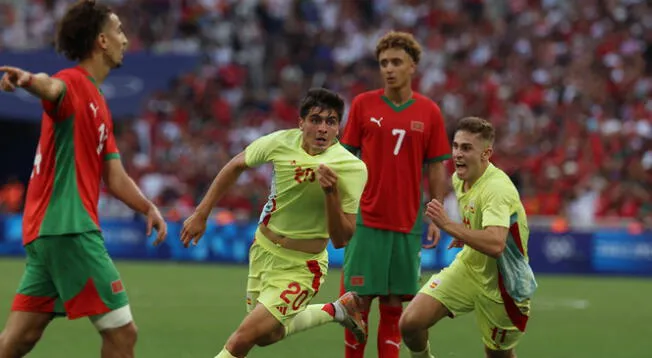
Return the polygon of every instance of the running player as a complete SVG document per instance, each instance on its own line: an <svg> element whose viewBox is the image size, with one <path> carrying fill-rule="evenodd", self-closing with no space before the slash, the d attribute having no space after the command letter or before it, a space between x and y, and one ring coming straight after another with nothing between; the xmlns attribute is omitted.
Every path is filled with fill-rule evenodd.
<svg viewBox="0 0 652 358"><path fill-rule="evenodd" d="M458 201L463 223L454 223L448 217L440 201L434 200L427 204L426 215L439 227L465 246L452 264L431 278L407 307L400 321L401 334L413 358L434 358L430 350L427 329L446 316L453 317L475 311L485 349L485 356L492 358L515 357L514 348L524 333L530 310L530 300L536 288L536 281L528 263L527 248L529 233L525 211L515 186L504 172L490 163L495 135L493 126L485 120L475 117L468 117L461 120L456 129L453 144L453 155L456 171L453 177L453 185Z"/></svg>
<svg viewBox="0 0 652 358"><path fill-rule="evenodd" d="M343 100L336 93L323 89L314 89L309 91L300 106L299 128L274 132L258 139L237 155L219 172L208 192L192 216L185 221L182 231L182 241L187 246L191 241L197 243L206 229L206 221L211 209L246 169L273 162L274 172L269 199L262 212L254 243L250 250L247 290L247 308L249 313L216 358L245 357L255 345L263 346L274 343L289 335L326 323L336 321L349 328L360 341L365 338L366 330L359 313L359 297L351 291L333 303L309 305L326 277L328 265L327 246L329 236L335 248L340 248L347 244L355 229L355 218L361 194L367 179L365 164L341 146L336 139L344 106Z"/></svg>
<svg viewBox="0 0 652 358"><path fill-rule="evenodd" d="M167 227L158 210L141 192L125 171L121 163L113 134L113 125L109 109L99 87L112 69L121 65L128 42L119 19L107 6L90 1L80 1L69 8L59 25L56 37L57 50L79 65L64 70L51 77L44 73L34 74L15 67L0 67L4 73L0 85L3 91L12 91L20 87L41 99L44 110L40 138L29 183L23 219L23 240L28 261L4 330L0 335L0 357L22 357L31 350L55 315L65 314L70 319L89 317L102 336L101 357L133 357L136 338L136 327L133 321L124 284L106 250L98 221L98 197L102 178L112 194L133 209L147 216L147 235L154 227L158 232L155 245L165 239Z"/></svg>
<svg viewBox="0 0 652 358"><path fill-rule="evenodd" d="M413 91L411 82L421 55L421 48L411 34L400 32L390 32L380 39L376 47L376 55L385 86L381 89L361 94L354 99L341 143L355 153L359 152L369 171L369 179L361 200L361 209L357 219L357 227L354 237L345 249L344 274L342 291L357 291L363 299L363 317L366 323L371 302L374 297L379 297L380 319L377 340L378 353L380 358L398 358L401 339L398 328L404 298L415 296L420 286L420 252L422 245L423 222L422 215L422 184L425 166L428 178L430 198L443 200L446 189L446 174L442 161L450 157L450 147L441 113L437 105L429 99ZM355 342L350 332L345 332L346 358L363 358L365 345ZM428 233L429 247L434 247L439 239L439 230L430 223Z"/></svg>

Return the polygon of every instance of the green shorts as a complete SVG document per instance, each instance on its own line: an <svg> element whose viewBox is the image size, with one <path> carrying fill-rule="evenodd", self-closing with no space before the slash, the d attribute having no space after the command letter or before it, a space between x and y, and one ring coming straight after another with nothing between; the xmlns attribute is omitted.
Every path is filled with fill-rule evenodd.
<svg viewBox="0 0 652 358"><path fill-rule="evenodd" d="M420 261L421 239L420 235L397 232L372 228L358 224L353 237L345 248L344 267L344 287L346 291L356 291L359 295L378 296L383 296L391 294L405 296L415 295L420 287Z"/></svg>
<svg viewBox="0 0 652 358"><path fill-rule="evenodd" d="M493 350L508 350L515 347L524 333L515 326L507 313L506 306L497 291L489 292L484 289L469 274L465 265L461 261L456 261L451 265L431 277L419 291L434 298L440 302L456 317L474 311L483 342L487 347ZM518 308L523 315L529 315L530 307L530 300L518 304Z"/></svg>
<svg viewBox="0 0 652 358"><path fill-rule="evenodd" d="M129 300L119 274L104 245L103 237L100 232L87 232L78 234L71 234L56 236L43 236L25 246L26 256L26 267L12 306L13 311L52 313L59 315L67 315L69 319L104 314L127 305Z"/></svg>
<svg viewBox="0 0 652 358"><path fill-rule="evenodd" d="M250 249L249 262L249 270L247 286L247 308L249 312L254 309L257 303L261 304L276 318L284 325L290 318L304 310L318 292L326 277L328 268L328 254L326 250L318 254L310 254L286 249L276 245L264 236L258 228L255 234L255 240Z"/></svg>

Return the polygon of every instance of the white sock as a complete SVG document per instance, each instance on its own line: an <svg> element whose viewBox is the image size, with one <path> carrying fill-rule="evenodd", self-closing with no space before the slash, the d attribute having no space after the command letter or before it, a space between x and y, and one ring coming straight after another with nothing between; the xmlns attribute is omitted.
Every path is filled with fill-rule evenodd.
<svg viewBox="0 0 652 358"><path fill-rule="evenodd" d="M336 301L332 303L334 307L335 312L335 316L334 317L335 321L342 322L346 317L346 310L341 304L339 301Z"/></svg>
<svg viewBox="0 0 652 358"><path fill-rule="evenodd" d="M418 352L409 351L412 358L436 358L430 351L430 344L428 340L426 347L424 351Z"/></svg>

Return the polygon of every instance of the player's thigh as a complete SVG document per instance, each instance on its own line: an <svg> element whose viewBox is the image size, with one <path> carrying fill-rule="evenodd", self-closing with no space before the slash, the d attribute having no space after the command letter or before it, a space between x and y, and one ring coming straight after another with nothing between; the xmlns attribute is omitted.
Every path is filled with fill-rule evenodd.
<svg viewBox="0 0 652 358"><path fill-rule="evenodd" d="M235 332L230 339L231 343L238 346L242 344L247 345L256 344L261 345L265 345L273 343L283 338L285 334L285 329L283 325L275 315L266 307L262 304L257 304L243 320Z"/></svg>
<svg viewBox="0 0 652 358"><path fill-rule="evenodd" d="M399 325L402 331L405 332L423 330L427 329L435 324L443 318L450 315L450 311L439 301L433 297L422 293L419 293L412 299L402 313Z"/></svg>
<svg viewBox="0 0 652 358"><path fill-rule="evenodd" d="M475 311L478 327L482 335L482 339L489 352L496 351L494 355L499 357L516 347L524 333L516 327L508 315L503 302L498 302L485 296L480 296L476 301L476 311ZM529 310L529 306L524 308Z"/></svg>
<svg viewBox="0 0 652 358"><path fill-rule="evenodd" d="M34 344L39 340L48 324L50 323L55 316L53 313L39 312L11 311L4 328L2 331L2 335L5 342L11 346L25 344Z"/></svg>
<svg viewBox="0 0 652 358"><path fill-rule="evenodd" d="M258 255L265 264L260 275L261 285L257 301L269 310L276 319L283 324L291 317L304 310L321 288L327 274L328 266L328 257L326 252L316 255L312 255L295 252L289 254L286 249L280 254L261 248L262 252Z"/></svg>
<svg viewBox="0 0 652 358"><path fill-rule="evenodd" d="M63 306L53 280L52 276L45 259L45 254L41 240L36 240L25 246L26 256L26 265L15 296L12 305L12 311L43 313L49 313L60 315L64 314Z"/></svg>
<svg viewBox="0 0 652 358"><path fill-rule="evenodd" d="M421 263L420 259L421 243L421 237L418 235L395 232L391 232L392 242L391 258L389 274L389 293L394 295L407 296L415 295L419 291L420 285L420 269Z"/></svg>
<svg viewBox="0 0 652 358"><path fill-rule="evenodd" d="M89 232L73 235L60 236L42 239L48 246L48 265L55 285L64 305L65 310L69 318L73 319L81 317L102 315L129 305L125 288L119 273L105 247L103 238L99 232Z"/></svg>
<svg viewBox="0 0 652 358"><path fill-rule="evenodd" d="M356 230L353 237L345 248L344 267L344 284L346 291L356 291L359 295L368 296L387 295L389 292L389 276L392 253L392 241L391 232L367 227L362 225L357 225Z"/></svg>
<svg viewBox="0 0 652 358"><path fill-rule="evenodd" d="M478 294L479 290L476 285L471 282L471 278L466 273L465 265L454 262L452 265L433 275L420 289L419 293L432 297L446 307L450 313L451 318L465 314L474 310L475 304L474 300Z"/></svg>

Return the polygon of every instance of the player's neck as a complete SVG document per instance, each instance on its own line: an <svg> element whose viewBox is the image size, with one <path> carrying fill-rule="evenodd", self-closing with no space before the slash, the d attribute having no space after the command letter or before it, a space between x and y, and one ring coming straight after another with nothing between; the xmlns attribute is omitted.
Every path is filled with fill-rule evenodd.
<svg viewBox="0 0 652 358"><path fill-rule="evenodd" d="M486 163L484 161L481 165L479 173L477 177L464 181L463 187L464 191L465 192L471 189L474 184L483 176L487 169L489 165L489 164L488 160Z"/></svg>
<svg viewBox="0 0 652 358"><path fill-rule="evenodd" d="M79 66L85 69L95 81L98 85L102 84L110 72L110 68L107 66L99 59L93 57L83 60L79 63Z"/></svg>
<svg viewBox="0 0 652 358"><path fill-rule="evenodd" d="M395 105L400 106L404 104L412 98L413 92L410 85L399 88L391 88L385 87L384 91L384 95Z"/></svg>

